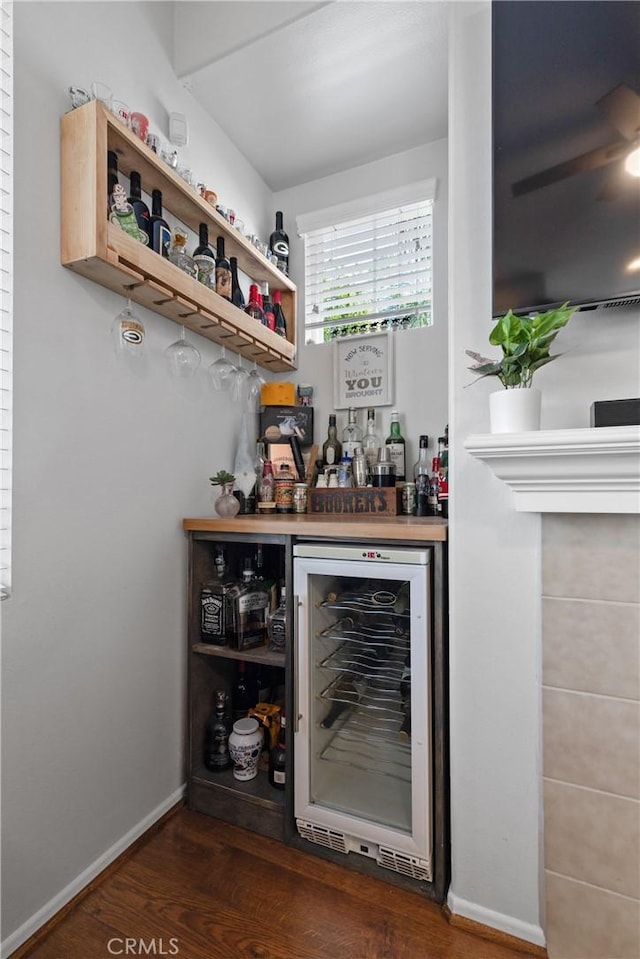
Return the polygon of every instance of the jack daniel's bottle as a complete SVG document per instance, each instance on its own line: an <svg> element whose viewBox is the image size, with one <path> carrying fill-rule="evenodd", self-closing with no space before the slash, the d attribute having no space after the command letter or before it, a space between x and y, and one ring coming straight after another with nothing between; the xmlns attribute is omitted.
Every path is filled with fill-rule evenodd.
<svg viewBox="0 0 640 959"><path fill-rule="evenodd" d="M226 574L226 568L223 551L219 548L215 559L216 571L215 577L202 585L201 594L201 638L204 643L221 646L226 646L228 642L227 631L229 624L229 598L232 586Z"/></svg>

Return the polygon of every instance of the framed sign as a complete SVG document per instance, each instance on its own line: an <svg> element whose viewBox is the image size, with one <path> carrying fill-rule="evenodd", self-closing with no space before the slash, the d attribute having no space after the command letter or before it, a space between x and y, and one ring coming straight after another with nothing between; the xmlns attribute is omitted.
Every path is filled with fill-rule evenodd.
<svg viewBox="0 0 640 959"><path fill-rule="evenodd" d="M334 341L334 405L336 409L391 405L393 401L394 371L394 338L392 333L387 332Z"/></svg>

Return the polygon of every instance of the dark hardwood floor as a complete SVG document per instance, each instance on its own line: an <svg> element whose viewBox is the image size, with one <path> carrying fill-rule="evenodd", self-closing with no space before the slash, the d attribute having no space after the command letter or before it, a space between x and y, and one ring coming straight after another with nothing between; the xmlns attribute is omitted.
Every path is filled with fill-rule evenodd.
<svg viewBox="0 0 640 959"><path fill-rule="evenodd" d="M38 944L14 954L31 959L101 959L130 955L175 956L179 959L525 959L530 953L480 938L449 924L439 907L419 896L253 834L182 807L61 919Z"/></svg>

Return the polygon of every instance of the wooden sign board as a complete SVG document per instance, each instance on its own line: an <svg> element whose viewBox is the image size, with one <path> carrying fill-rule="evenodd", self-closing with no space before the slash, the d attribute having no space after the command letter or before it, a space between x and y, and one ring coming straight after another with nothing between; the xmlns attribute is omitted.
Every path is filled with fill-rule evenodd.
<svg viewBox="0 0 640 959"><path fill-rule="evenodd" d="M364 488L313 488L308 490L308 505L307 509L309 513L332 515L354 515L367 516L373 519L377 516L392 516L398 514L398 496L395 487L377 488L368 487Z"/></svg>

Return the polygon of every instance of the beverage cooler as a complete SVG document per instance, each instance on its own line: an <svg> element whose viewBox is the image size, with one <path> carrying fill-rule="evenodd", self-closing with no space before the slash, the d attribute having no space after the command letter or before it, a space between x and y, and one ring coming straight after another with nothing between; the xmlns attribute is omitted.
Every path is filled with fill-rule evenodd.
<svg viewBox="0 0 640 959"><path fill-rule="evenodd" d="M294 757L295 779L294 810L297 830L304 839L346 854L361 854L407 877L432 881L432 819L430 661L431 549L417 548L300 544L294 546L294 591L297 603L294 697Z"/></svg>

